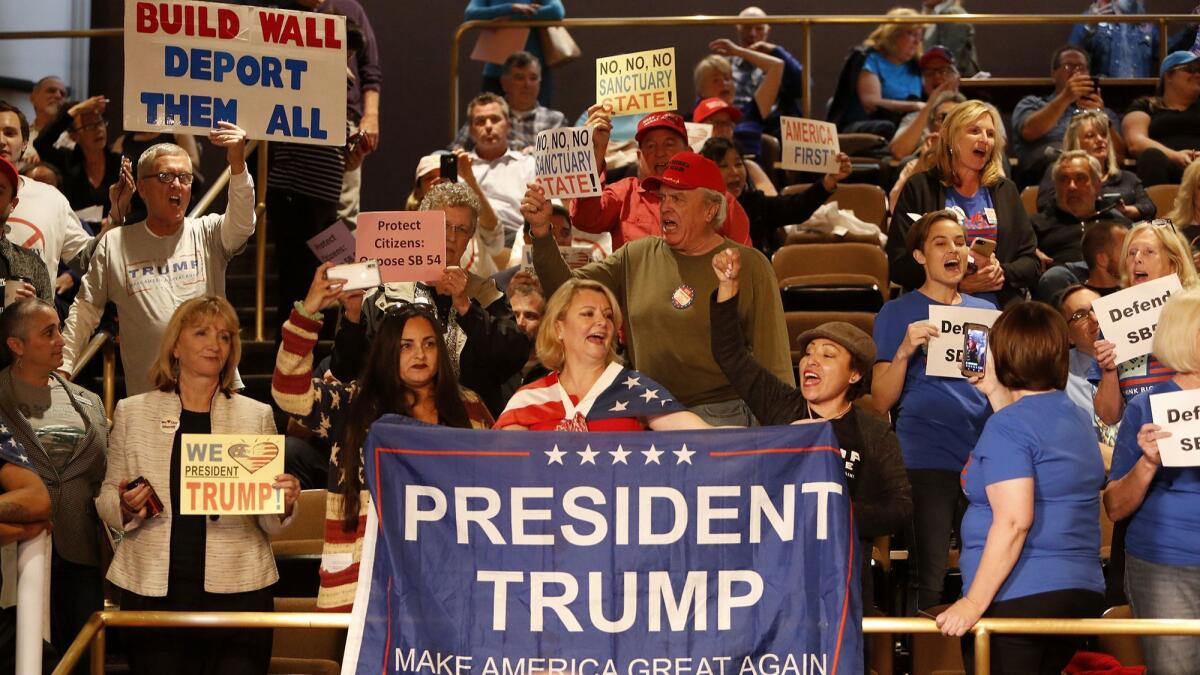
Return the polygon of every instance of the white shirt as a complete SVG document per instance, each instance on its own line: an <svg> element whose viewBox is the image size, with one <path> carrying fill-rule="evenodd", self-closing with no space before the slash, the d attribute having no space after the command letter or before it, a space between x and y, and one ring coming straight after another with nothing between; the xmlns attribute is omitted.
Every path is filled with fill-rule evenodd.
<svg viewBox="0 0 1200 675"><path fill-rule="evenodd" d="M17 195L18 203L9 216L5 235L11 243L31 249L41 257L46 265L51 282L57 278L59 261L68 262L75 258L91 243L92 237L83 228L65 196L54 187L21 176Z"/></svg>
<svg viewBox="0 0 1200 675"><path fill-rule="evenodd" d="M525 219L520 211L520 205L529 183L536 181L536 170L534 158L511 149L495 160L488 161L481 158L474 152L470 154L473 172L481 188L488 199L500 222L507 230L520 233Z"/></svg>

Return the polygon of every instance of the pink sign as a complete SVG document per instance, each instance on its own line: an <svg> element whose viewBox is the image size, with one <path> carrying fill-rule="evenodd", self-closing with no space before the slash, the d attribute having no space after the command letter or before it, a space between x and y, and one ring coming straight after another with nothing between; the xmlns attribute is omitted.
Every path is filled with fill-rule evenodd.
<svg viewBox="0 0 1200 675"><path fill-rule="evenodd" d="M440 277L446 265L445 213L441 211L401 212L365 212L358 215L356 237L356 252L358 261L378 260L383 282L432 281Z"/></svg>

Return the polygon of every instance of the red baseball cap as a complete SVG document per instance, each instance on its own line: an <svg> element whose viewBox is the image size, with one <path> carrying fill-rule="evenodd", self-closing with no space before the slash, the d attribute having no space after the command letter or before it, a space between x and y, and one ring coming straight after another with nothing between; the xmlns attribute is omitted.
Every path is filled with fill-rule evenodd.
<svg viewBox="0 0 1200 675"><path fill-rule="evenodd" d="M951 66L956 66L956 60L952 53L945 47L939 45L928 48L918 61L919 69L923 71L931 66L933 63L941 61Z"/></svg>
<svg viewBox="0 0 1200 675"><path fill-rule="evenodd" d="M728 111L733 122L738 122L743 116L740 109L718 97L712 97L703 100L697 105L693 113L693 118L695 122L699 123L703 122L714 114L724 111Z"/></svg>
<svg viewBox="0 0 1200 675"><path fill-rule="evenodd" d="M635 139L640 145L645 134L656 128L665 128L674 131L680 135L686 143L688 136L686 127L683 119L679 114L672 112L656 112L647 115L638 124Z"/></svg>
<svg viewBox="0 0 1200 675"><path fill-rule="evenodd" d="M0 156L0 174L7 177L12 186L12 195L15 197L19 188L19 175L15 166L6 158Z"/></svg>
<svg viewBox="0 0 1200 675"><path fill-rule="evenodd" d="M723 194L727 189L720 170L714 162L694 152L685 151L676 154L670 159L664 172L661 177L650 176L643 181L643 187L648 190L654 190L664 185L673 188L687 190L699 188L707 188Z"/></svg>

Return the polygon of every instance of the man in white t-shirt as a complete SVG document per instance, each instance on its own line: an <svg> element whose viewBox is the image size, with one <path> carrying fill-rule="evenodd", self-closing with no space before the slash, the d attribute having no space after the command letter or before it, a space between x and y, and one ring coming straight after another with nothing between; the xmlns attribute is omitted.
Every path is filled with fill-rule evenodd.
<svg viewBox="0 0 1200 675"><path fill-rule="evenodd" d="M511 110L503 97L485 92L472 100L467 109L471 138L476 146L470 154L473 173L505 231L505 246L511 246L522 230L524 221L520 207L527 185L536 179L535 163L533 157L510 149L508 142Z"/></svg>
<svg viewBox="0 0 1200 675"><path fill-rule="evenodd" d="M128 396L149 390L148 368L157 357L165 329L176 308L186 300L207 295L225 296L225 272L229 261L242 250L255 229L254 188L245 163L245 131L234 125L223 121L208 134L212 144L225 147L231 172L226 213L186 218L194 174L186 150L168 142L152 146L138 159L136 188L146 202L147 220L115 229L100 239L92 256L78 296L66 321L63 370L70 371L99 323L106 301L116 304L121 330L121 353ZM134 185L127 175L120 181L126 188L116 207L125 210Z"/></svg>

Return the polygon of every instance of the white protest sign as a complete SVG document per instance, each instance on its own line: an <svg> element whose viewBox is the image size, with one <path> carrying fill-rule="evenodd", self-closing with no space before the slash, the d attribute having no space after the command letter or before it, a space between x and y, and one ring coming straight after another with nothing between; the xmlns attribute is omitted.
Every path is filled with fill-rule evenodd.
<svg viewBox="0 0 1200 675"><path fill-rule="evenodd" d="M601 184L596 164L590 127L564 127L543 131L537 134L534 153L537 181L544 189L547 198L571 198L597 196L601 194Z"/></svg>
<svg viewBox="0 0 1200 675"><path fill-rule="evenodd" d="M339 219L330 226L313 237L307 240L308 247L321 262L333 262L337 264L350 263L355 262L355 236L349 229L344 220Z"/></svg>
<svg viewBox="0 0 1200 675"><path fill-rule="evenodd" d="M982 324L990 327L999 316L1001 311L978 308L966 308L959 306L931 305L929 309L929 319L939 330L939 336L931 339L927 347L926 375L964 379L961 370L964 342L964 325L968 323Z"/></svg>
<svg viewBox="0 0 1200 675"><path fill-rule="evenodd" d="M688 146L695 152L699 153L704 144L712 135L712 125L704 123L685 122L685 126L688 134Z"/></svg>
<svg viewBox="0 0 1200 675"><path fill-rule="evenodd" d="M614 116L639 114L661 111L674 111L679 107L676 84L675 51L673 47L600 58L596 60L596 103L611 104Z"/></svg>
<svg viewBox="0 0 1200 675"><path fill-rule="evenodd" d="M783 169L824 173L837 173L838 169L837 155L840 151L836 124L809 119L784 116L780 118L782 136L781 163Z"/></svg>
<svg viewBox="0 0 1200 675"><path fill-rule="evenodd" d="M1153 394L1149 397L1153 422L1172 434L1170 438L1159 439L1157 443L1163 465L1177 467L1200 466L1200 390L1193 389L1161 394Z"/></svg>
<svg viewBox="0 0 1200 675"><path fill-rule="evenodd" d="M1104 338L1116 345L1116 363L1122 363L1136 357L1152 353L1154 334L1162 308L1171 294L1182 288L1176 273L1156 280L1142 283L1093 301L1092 306Z"/></svg>
<svg viewBox="0 0 1200 675"><path fill-rule="evenodd" d="M244 128L250 138L324 145L344 146L346 135L346 20L344 16L191 1L153 2L128 0L125 12L124 130L203 134L224 120Z"/></svg>

